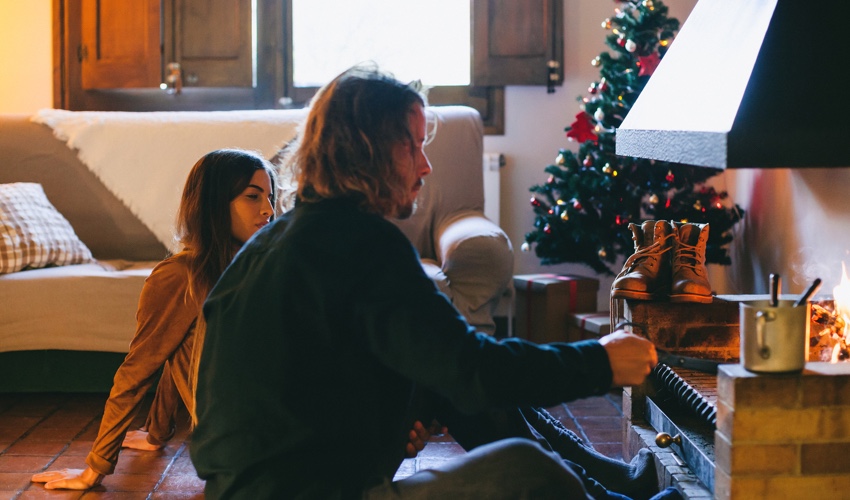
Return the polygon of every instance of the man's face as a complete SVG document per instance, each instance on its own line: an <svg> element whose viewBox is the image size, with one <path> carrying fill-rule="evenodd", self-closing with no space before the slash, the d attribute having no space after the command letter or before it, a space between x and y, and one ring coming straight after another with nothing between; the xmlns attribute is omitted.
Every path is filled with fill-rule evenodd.
<svg viewBox="0 0 850 500"><path fill-rule="evenodd" d="M423 107L416 103L409 114L408 125L412 137L413 143L403 142L398 144L394 147L393 154L394 165L399 176L409 188L408 195L399 205L396 217L400 219L408 218L413 212L416 198L423 184L423 178L431 172L432 168L424 152L424 147L426 139L426 121Z"/></svg>

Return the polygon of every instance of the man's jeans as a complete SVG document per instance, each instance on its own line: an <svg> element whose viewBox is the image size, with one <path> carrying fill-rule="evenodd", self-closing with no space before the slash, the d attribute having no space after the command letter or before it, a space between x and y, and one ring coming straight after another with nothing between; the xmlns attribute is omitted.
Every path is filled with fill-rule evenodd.
<svg viewBox="0 0 850 500"><path fill-rule="evenodd" d="M536 442L521 438L510 438L477 447L469 452L432 469L420 471L407 478L393 482L388 481L364 492L363 500L483 499L578 499L587 500L592 499L585 490L581 480L564 462L557 454L545 450Z"/></svg>

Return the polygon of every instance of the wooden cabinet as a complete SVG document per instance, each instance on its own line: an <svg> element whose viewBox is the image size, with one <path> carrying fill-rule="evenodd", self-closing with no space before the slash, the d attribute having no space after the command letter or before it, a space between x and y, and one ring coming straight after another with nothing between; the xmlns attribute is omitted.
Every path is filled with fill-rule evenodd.
<svg viewBox="0 0 850 500"><path fill-rule="evenodd" d="M252 14L251 2L243 0L164 0L165 35L164 40L164 64L175 63L180 65L184 86L215 87L250 87L254 86Z"/></svg>
<svg viewBox="0 0 850 500"><path fill-rule="evenodd" d="M473 0L473 56L472 84L478 86L535 85L560 85L562 79L563 53L563 0Z"/></svg>
<svg viewBox="0 0 850 500"><path fill-rule="evenodd" d="M160 0L82 0L81 28L82 38L79 53L83 89L157 87L161 81L160 48Z"/></svg>

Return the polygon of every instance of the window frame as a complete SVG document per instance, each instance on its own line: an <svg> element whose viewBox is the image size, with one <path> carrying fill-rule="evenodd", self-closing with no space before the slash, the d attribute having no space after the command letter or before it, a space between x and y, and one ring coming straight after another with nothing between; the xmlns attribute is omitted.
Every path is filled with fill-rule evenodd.
<svg viewBox="0 0 850 500"><path fill-rule="evenodd" d="M257 0L257 78L255 87L196 87L184 85L179 95L169 94L157 87L133 88L83 89L81 83L82 0L52 0L54 35L54 107L58 109L128 111L198 111L287 108L304 106L318 88L295 88L292 83L291 23L292 17L292 0ZM466 105L480 111L486 135L504 135L504 85L496 85L439 86L429 89L429 102L433 105ZM559 62L554 84L561 85L561 69L563 57L562 10L563 0L534 0L527 5L534 10L536 22L544 22L546 35L553 38L545 56ZM515 0L469 0L471 4L471 29L496 26L492 21L502 5L510 5L516 10ZM515 59L535 66L511 66L510 84L546 86L546 82L535 76L533 81L526 81L539 72L540 54L535 59L516 53ZM160 0L160 20L167 24L169 20L162 17L174 11L173 4L181 0ZM481 50L473 46L488 37L472 36L473 50L477 61L481 60ZM165 52L161 49L159 65L163 72L165 64ZM472 82L482 81L473 74ZM500 42L507 35L500 33ZM522 34L512 33L516 38Z"/></svg>

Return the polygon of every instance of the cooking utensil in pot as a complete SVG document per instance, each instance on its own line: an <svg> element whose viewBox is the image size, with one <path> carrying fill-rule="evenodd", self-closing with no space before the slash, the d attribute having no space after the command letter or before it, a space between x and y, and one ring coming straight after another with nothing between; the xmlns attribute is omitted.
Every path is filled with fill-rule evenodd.
<svg viewBox="0 0 850 500"><path fill-rule="evenodd" d="M795 303L794 306L799 306L805 304L819 289L821 287L822 281L820 278L816 278L808 289L804 293Z"/></svg>
<svg viewBox="0 0 850 500"><path fill-rule="evenodd" d="M770 307L778 307L778 302L779 296L781 292L781 276L772 272L769 277L770 299Z"/></svg>

